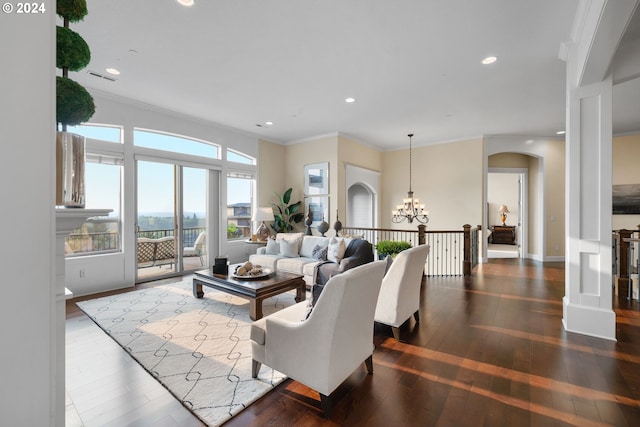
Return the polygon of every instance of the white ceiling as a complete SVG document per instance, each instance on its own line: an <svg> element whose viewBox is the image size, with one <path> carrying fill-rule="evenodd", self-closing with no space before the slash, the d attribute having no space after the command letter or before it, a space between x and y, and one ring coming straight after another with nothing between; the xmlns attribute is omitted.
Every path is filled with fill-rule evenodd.
<svg viewBox="0 0 640 427"><path fill-rule="evenodd" d="M569 40L578 0L399 0L196 0L192 8L181 7L176 0L87 0L89 15L81 22L70 26L87 40L93 55L88 68L70 76L87 87L247 131L276 142L289 143L316 136L339 132L382 149L407 148L407 133L416 133L413 142L418 145L472 138L490 134L512 134L532 136L553 136L565 126L565 64L558 57L561 42ZM627 132L640 129L639 116L640 84L633 81L614 93L615 132ZM108 66L121 70L114 83L88 74L88 70L103 74ZM488 54L500 57L494 65L483 66L480 62ZM343 101L350 95L357 99L350 105Z"/></svg>

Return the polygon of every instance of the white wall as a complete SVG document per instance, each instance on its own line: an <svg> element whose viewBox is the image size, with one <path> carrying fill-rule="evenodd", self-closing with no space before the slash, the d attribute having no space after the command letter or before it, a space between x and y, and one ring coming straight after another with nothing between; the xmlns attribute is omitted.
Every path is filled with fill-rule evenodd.
<svg viewBox="0 0 640 427"><path fill-rule="evenodd" d="M55 94L54 70L55 56L55 8L50 4L46 13L30 15L2 14L0 54L4 64L0 81L0 104L2 113L0 133L4 160L0 172L2 209L0 215L3 226L3 243L0 247L0 264L2 268L2 302L0 312L0 335L3 343L2 362L0 366L0 422L3 426L52 426L55 413L55 381L54 374L56 341L54 311L55 305L54 290L55 278L54 255L55 239L54 198L55 120L54 116Z"/></svg>
<svg viewBox="0 0 640 427"><path fill-rule="evenodd" d="M428 230L461 230L464 224L475 226L481 223L484 197L482 159L483 148L481 140L469 140L422 147L412 147L412 187L415 194L430 212ZM385 152L382 158L381 191L382 199L379 226L383 228L414 229L418 225L405 223L393 224L391 220L391 211L406 198L409 185L409 149Z"/></svg>
<svg viewBox="0 0 640 427"><path fill-rule="evenodd" d="M516 173L490 173L488 175L488 190L487 194L488 206L489 225L501 225L500 215L497 211L501 205L507 206L510 212L507 216L506 221L506 225L517 226L519 217L519 182L520 174Z"/></svg>
<svg viewBox="0 0 640 427"><path fill-rule="evenodd" d="M612 160L613 164L612 177L612 181L613 185L633 184L640 184L640 167L638 167L638 160L640 157L640 135L628 135L614 138L612 148ZM624 229L637 230L640 223L640 215L612 215L612 226L614 230Z"/></svg>

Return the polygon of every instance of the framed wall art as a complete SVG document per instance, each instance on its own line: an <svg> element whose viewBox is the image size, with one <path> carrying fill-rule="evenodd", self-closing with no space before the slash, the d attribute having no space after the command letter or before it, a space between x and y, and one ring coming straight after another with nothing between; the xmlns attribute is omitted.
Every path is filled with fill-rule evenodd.
<svg viewBox="0 0 640 427"><path fill-rule="evenodd" d="M624 185L612 185L613 189L612 200L613 204L612 209L614 215L640 214L640 184L626 184Z"/></svg>
<svg viewBox="0 0 640 427"><path fill-rule="evenodd" d="M311 225L312 227L316 227L323 219L328 222L329 220L329 196L312 196L310 197L305 197L305 221L310 209L313 216L313 221Z"/></svg>
<svg viewBox="0 0 640 427"><path fill-rule="evenodd" d="M323 163L309 164L304 166L304 192L306 196L322 195L329 194L329 165L328 161Z"/></svg>

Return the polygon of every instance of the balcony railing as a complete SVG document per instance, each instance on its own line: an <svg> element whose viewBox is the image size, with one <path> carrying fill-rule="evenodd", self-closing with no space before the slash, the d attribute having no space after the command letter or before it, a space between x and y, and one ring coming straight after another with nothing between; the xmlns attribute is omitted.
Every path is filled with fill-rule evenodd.
<svg viewBox="0 0 640 427"><path fill-rule="evenodd" d="M465 224L461 230L426 230L426 226L421 225L416 229L408 230L373 228L343 227L342 234L348 235L361 235L375 246L381 240L407 241L413 246L424 244L431 245L425 268L425 275L430 276L452 276L471 275L472 270L478 264L478 246L479 242L478 233L482 226L474 227Z"/></svg>
<svg viewBox="0 0 640 427"><path fill-rule="evenodd" d="M88 253L97 253L114 252L120 250L120 235L116 232L95 232L91 233L73 234L67 236L65 241L66 245L66 255L85 255Z"/></svg>
<svg viewBox="0 0 640 427"><path fill-rule="evenodd" d="M145 238L156 239L165 237L174 236L174 229L161 229L159 230L144 230L138 231L137 236L139 238ZM206 230L204 227L196 227L192 228L187 228L183 229L183 247L189 247L194 245L195 241L200 233Z"/></svg>
<svg viewBox="0 0 640 427"><path fill-rule="evenodd" d="M120 234L116 232L94 232L90 233L72 234L67 237L66 241L67 245L66 250L67 255L82 255L113 252L120 250ZM195 228L185 228L183 231L183 247L193 247L199 233L205 231L205 227L199 227ZM142 237L156 239L174 235L174 229L163 229L159 230L147 230L138 232L138 238Z"/></svg>

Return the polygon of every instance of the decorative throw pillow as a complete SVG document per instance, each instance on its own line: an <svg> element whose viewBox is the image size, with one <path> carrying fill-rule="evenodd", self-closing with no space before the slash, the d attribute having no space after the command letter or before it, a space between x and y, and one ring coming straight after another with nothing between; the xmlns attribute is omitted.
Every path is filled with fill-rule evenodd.
<svg viewBox="0 0 640 427"><path fill-rule="evenodd" d="M288 240L282 239L279 241L280 249L280 254L286 257L299 257L298 251L299 249L299 243L298 239L292 240Z"/></svg>
<svg viewBox="0 0 640 427"><path fill-rule="evenodd" d="M312 253L312 257L317 260L322 261L326 261L327 257L328 247L321 247L318 245L316 245L313 250Z"/></svg>
<svg viewBox="0 0 640 427"><path fill-rule="evenodd" d="M334 262L339 263L344 256L346 249L345 241L342 239L337 239L333 236L329 242L327 254L327 259Z"/></svg>
<svg viewBox="0 0 640 427"><path fill-rule="evenodd" d="M265 251L266 254L277 255L280 253L280 245L275 239L271 238L267 239L267 243Z"/></svg>

